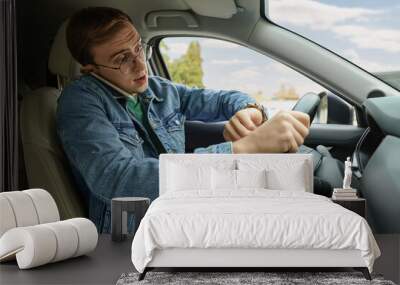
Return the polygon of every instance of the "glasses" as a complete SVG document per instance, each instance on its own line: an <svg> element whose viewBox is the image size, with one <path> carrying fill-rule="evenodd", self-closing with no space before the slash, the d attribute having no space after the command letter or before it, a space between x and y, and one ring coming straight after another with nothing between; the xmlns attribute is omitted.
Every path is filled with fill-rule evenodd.
<svg viewBox="0 0 400 285"><path fill-rule="evenodd" d="M140 41L135 47L135 54L133 55L132 53L126 54L117 61L118 67L115 67L98 64L94 63L94 65L111 69L118 70L123 74L128 74L130 71L135 69L137 65L137 59L138 57L142 57L146 62L151 58L152 52L152 46L148 44L143 41Z"/></svg>

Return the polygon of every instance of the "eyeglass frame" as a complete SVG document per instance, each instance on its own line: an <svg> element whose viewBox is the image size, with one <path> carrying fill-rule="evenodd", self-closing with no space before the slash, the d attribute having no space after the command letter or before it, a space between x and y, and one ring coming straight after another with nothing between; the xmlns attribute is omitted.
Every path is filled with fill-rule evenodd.
<svg viewBox="0 0 400 285"><path fill-rule="evenodd" d="M150 58L151 58L153 46L149 44L142 40L140 40L136 43L140 45L140 49L138 53L132 57L131 63L129 64L134 64L139 56L142 55L147 62ZM123 74L128 74L123 72L122 73L121 66L127 62L123 60L122 60L118 67L114 67L100 64L98 64L94 62L92 64L99 67L110 68L108 69L118 70ZM150 50L148 58L146 57L147 51L148 48Z"/></svg>

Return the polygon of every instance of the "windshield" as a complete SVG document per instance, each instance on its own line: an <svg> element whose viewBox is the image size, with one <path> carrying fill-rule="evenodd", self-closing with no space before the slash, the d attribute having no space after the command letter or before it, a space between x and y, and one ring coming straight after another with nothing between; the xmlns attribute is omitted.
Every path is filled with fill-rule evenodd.
<svg viewBox="0 0 400 285"><path fill-rule="evenodd" d="M272 21L312 40L324 46L378 77L399 90L400 89L400 0L382 0L378 1L364 0L324 0L320 1L312 0L269 0L269 16Z"/></svg>

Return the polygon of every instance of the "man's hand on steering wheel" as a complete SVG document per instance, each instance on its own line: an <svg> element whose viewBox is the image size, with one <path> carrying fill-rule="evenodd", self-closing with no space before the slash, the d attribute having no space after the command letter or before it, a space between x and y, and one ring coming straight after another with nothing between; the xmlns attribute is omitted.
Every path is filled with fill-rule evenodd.
<svg viewBox="0 0 400 285"><path fill-rule="evenodd" d="M235 113L224 127L223 135L226 141L235 141L241 138L246 136L252 131L262 124L263 118L261 111L255 108L245 108Z"/></svg>
<svg viewBox="0 0 400 285"><path fill-rule="evenodd" d="M297 152L300 145L302 145L305 138L309 133L310 119L309 115L305 113L296 111L279 111L276 115L253 130L242 131L242 134L246 134L238 138L240 134L235 133L237 139L233 141L233 153L274 153Z"/></svg>
<svg viewBox="0 0 400 285"><path fill-rule="evenodd" d="M225 140L233 142L233 153L274 153L297 152L299 148L304 142L305 137L309 134L309 127L317 111L320 102L321 94L317 94L310 92L301 97L294 107L292 111L280 111L271 119L263 123L263 114L261 110L250 108L243 109L235 114L225 126L223 134Z"/></svg>

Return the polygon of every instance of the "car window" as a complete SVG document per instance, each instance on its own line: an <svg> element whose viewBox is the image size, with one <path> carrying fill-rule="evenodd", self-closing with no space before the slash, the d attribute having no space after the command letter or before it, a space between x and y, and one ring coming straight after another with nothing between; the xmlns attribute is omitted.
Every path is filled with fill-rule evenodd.
<svg viewBox="0 0 400 285"><path fill-rule="evenodd" d="M268 5L268 17L274 22L314 41L329 49L376 76L387 83L400 90L400 16L400 2L396 0L367 1L355 0L323 0L319 1L311 0L269 0Z"/></svg>
<svg viewBox="0 0 400 285"><path fill-rule="evenodd" d="M241 45L217 39L193 37L169 37L162 40L159 47L162 56L172 80L176 82L195 87L228 90L238 90L246 93L268 108L269 115L273 115L280 109L288 110L292 109L298 99L308 92L320 93L327 92L325 88L294 70L266 56ZM328 123L327 108L327 101L325 97L313 122L318 123ZM355 118L351 124L356 124Z"/></svg>

